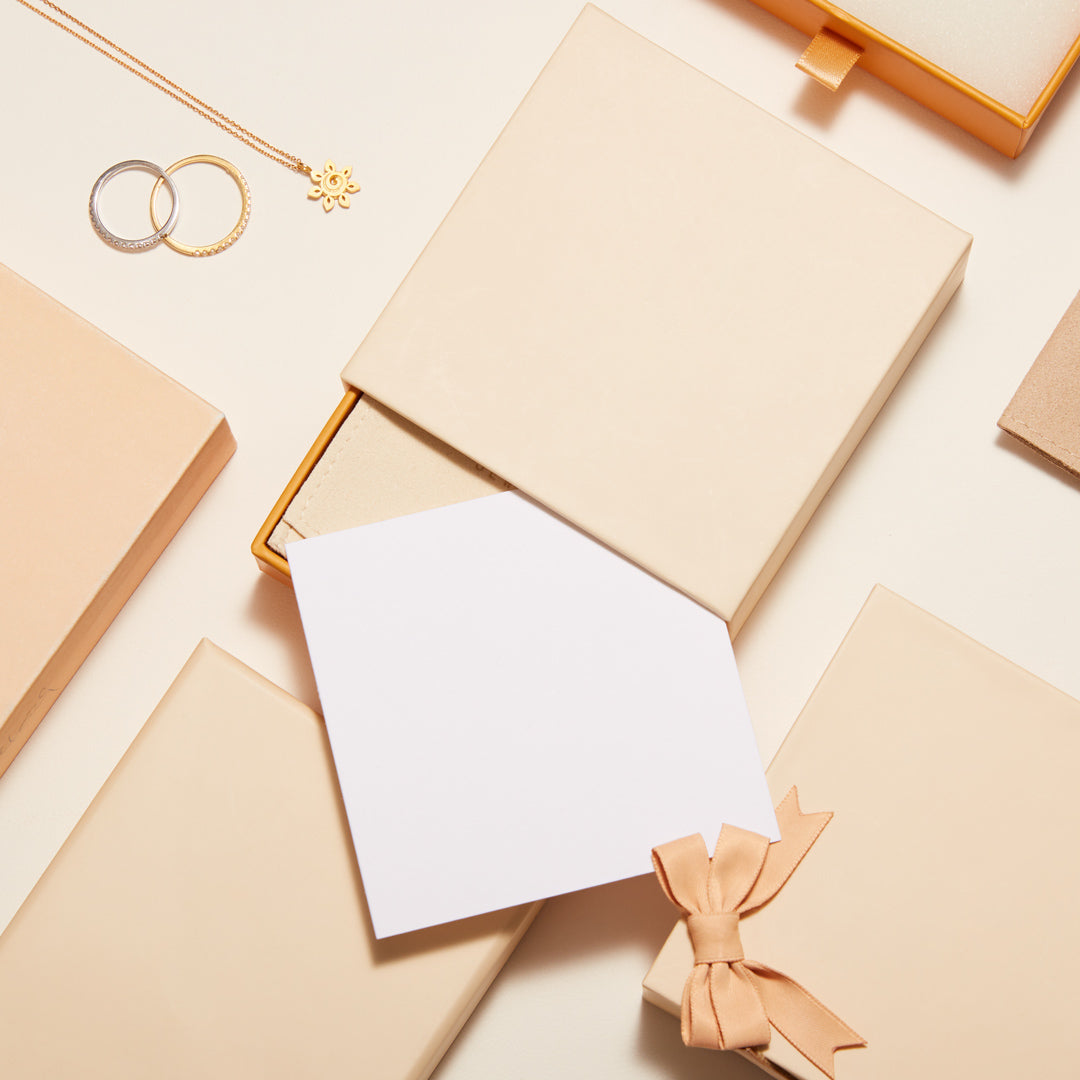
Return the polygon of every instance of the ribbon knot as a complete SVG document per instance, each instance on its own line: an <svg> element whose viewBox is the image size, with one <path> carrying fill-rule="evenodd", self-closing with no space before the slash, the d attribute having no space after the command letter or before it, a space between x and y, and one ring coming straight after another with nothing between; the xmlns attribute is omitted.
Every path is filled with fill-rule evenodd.
<svg viewBox="0 0 1080 1080"><path fill-rule="evenodd" d="M687 918L687 926L696 964L726 963L743 960L744 954L738 928L739 916L734 912L721 913L690 913Z"/></svg>
<svg viewBox="0 0 1080 1080"><path fill-rule="evenodd" d="M766 837L725 824L711 860L701 835L683 838L653 849L653 860L658 878L668 898L685 914L695 962L684 988L682 1007L682 1038L687 1045L718 1049L732 1049L768 1046L774 1027L811 1062L832 1079L835 1050L866 1045L865 1040L794 980L761 963L745 958L738 927L740 916L761 907L781 889L832 817L831 811L803 815L798 805L797 791L794 786L776 810L782 838L771 844Z"/></svg>

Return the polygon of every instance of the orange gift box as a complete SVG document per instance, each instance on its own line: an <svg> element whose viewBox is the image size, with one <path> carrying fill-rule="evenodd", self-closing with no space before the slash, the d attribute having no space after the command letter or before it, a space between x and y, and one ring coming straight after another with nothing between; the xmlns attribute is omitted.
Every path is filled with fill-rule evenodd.
<svg viewBox="0 0 1080 1080"><path fill-rule="evenodd" d="M759 6L812 37L810 45L797 62L801 69L831 90L837 90L853 66L866 70L1013 159L1021 153L1046 109L1080 54L1080 37L1062 36L1045 44L1046 55L1039 57L1044 70L1036 79L1036 86L1010 103L1001 100L1008 95L998 88L988 89L969 73L967 80L950 70L949 64L921 54L919 49L899 40L895 29L890 33L827 0L753 0ZM1029 31L1038 26L1040 12L1023 5ZM970 12L972 20L994 20L994 11ZM980 38L974 25L969 27L973 50L979 50ZM886 16L875 11L875 22Z"/></svg>
<svg viewBox="0 0 1080 1080"><path fill-rule="evenodd" d="M0 536L0 563L5 569L0 653L0 775L4 771L234 451L235 442L223 414L8 269L0 265L0 453L0 502L6 517Z"/></svg>

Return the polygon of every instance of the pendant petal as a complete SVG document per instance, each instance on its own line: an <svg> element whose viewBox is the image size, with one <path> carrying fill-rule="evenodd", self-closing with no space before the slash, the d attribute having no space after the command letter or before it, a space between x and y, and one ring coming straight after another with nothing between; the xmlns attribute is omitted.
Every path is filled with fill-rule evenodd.
<svg viewBox="0 0 1080 1080"><path fill-rule="evenodd" d="M344 209L348 209L350 206L350 200L348 194L340 194L337 199L338 204Z"/></svg>
<svg viewBox="0 0 1080 1080"><path fill-rule="evenodd" d="M323 198L323 209L328 212L333 209L335 201L331 196L328 195Z"/></svg>
<svg viewBox="0 0 1080 1080"><path fill-rule="evenodd" d="M323 192L320 185L317 184L309 190L307 197L310 199L318 199L323 197Z"/></svg>
<svg viewBox="0 0 1080 1080"><path fill-rule="evenodd" d="M311 170L309 174L312 181L317 184L322 182L323 177L323 173L319 172L315 170Z"/></svg>
<svg viewBox="0 0 1080 1080"><path fill-rule="evenodd" d="M346 188L346 192L353 193L360 191L360 185L354 181L349 181Z"/></svg>
<svg viewBox="0 0 1080 1080"><path fill-rule="evenodd" d="M333 161L331 159L327 159L324 166L324 172L327 173L335 172L336 168Z"/></svg>

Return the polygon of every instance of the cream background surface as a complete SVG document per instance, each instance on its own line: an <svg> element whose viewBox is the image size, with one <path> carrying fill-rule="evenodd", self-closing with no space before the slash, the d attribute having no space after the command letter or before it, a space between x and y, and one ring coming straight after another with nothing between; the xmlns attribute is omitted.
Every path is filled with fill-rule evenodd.
<svg viewBox="0 0 1080 1080"><path fill-rule="evenodd" d="M320 164L325 155L353 165L363 189L347 213L307 202L305 179L265 160L10 0L0 6L0 39L8 47L0 73L0 260L225 411L240 445L235 456L0 782L0 924L4 926L201 637L206 635L310 705L316 694L290 590L259 574L247 549L253 534L340 396L339 372L581 7L577 0L291 4L192 0L176 8L84 0L75 13L267 138ZM1080 210L1075 180L1080 159L1080 82L1067 81L1019 162L1010 161L856 69L838 98L812 84L792 66L806 39L743 0L610 0L613 15L976 236L965 283L738 637L735 648L763 756L770 757L877 580L1073 695L1079 697L1080 484L997 431L997 418L1080 285ZM436 1074L440 1080L597 1075L636 1079L752 1076L747 1066L682 1049L672 1020L640 1002L639 982L671 926L672 913L652 882L643 879L550 901ZM139 156L168 163L204 151L236 161L252 185L253 211L247 234L223 256L195 261L162 249L131 257L102 245L87 223L86 202L93 179L115 161ZM194 199L185 239L214 239L218 176L187 170ZM143 190L136 176L130 189L117 187L117 213Z"/></svg>

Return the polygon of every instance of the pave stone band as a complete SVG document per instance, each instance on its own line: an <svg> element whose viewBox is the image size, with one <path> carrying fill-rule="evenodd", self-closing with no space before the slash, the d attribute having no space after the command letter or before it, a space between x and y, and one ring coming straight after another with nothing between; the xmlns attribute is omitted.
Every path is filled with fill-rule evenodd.
<svg viewBox="0 0 1080 1080"><path fill-rule="evenodd" d="M189 256L204 256L216 254L230 247L240 236L246 228L250 215L250 190L246 180L238 168L230 162L214 155L201 154L187 157L169 166L155 183L150 199L150 216L155 228L160 224L156 208L157 198L163 184L171 183L171 174L188 165L201 163L213 165L225 171L236 184L241 196L241 212L237 223L229 234L214 244L203 246L192 246L173 239L170 235L163 236L164 243L174 250Z"/></svg>
<svg viewBox="0 0 1080 1080"><path fill-rule="evenodd" d="M171 176L157 164L148 161L132 159L118 163L102 173L93 185L89 202L89 213L92 225L101 238L116 248L126 251L140 251L152 247L168 236L175 226L179 215L179 195ZM133 240L119 237L104 226L98 213L98 200L103 187L118 174L133 170L140 170L150 172L158 177L155 193L162 182L168 186L172 200L172 209L164 225L153 219L156 231L144 238Z"/></svg>

